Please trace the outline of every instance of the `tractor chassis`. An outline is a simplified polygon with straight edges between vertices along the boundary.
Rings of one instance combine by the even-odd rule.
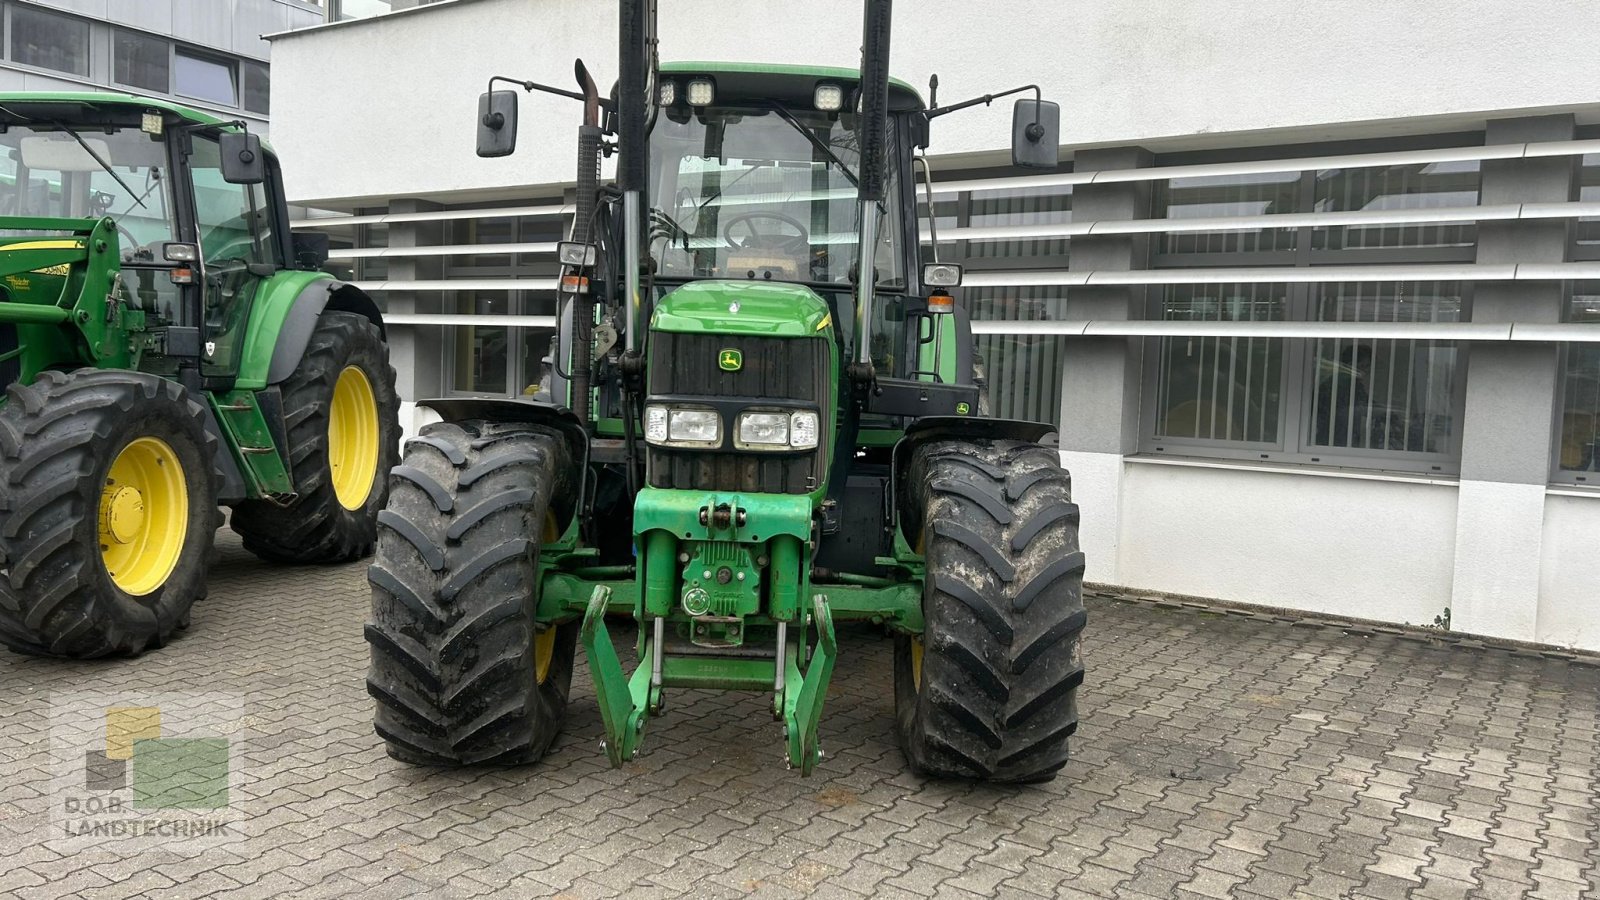
[[[811,600],[807,609],[792,609],[792,619],[775,619],[765,614],[745,616],[738,626],[750,639],[746,646],[771,648],[748,656],[667,653],[670,627],[695,627],[696,620],[677,607],[664,616],[645,611],[645,581],[628,576],[627,567],[581,566],[593,552],[577,548],[575,531],[569,531],[561,541],[541,547],[542,587],[537,616],[540,627],[554,627],[581,617],[580,640],[590,667],[605,734],[601,745],[614,768],[636,757],[647,720],[663,711],[666,688],[737,690],[771,692],[773,717],[783,724],[786,765],[808,776],[823,755],[817,730],[838,651],[833,622],[870,622],[907,635],[922,633],[922,560],[897,536],[894,557],[878,557],[877,564],[902,576],[901,580],[863,576],[841,576],[861,584],[809,585]],[[607,615],[634,617],[639,623],[636,668],[626,675],[605,622]]]

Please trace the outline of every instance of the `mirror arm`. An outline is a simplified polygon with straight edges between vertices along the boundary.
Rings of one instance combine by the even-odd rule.
[[[1035,84],[1031,84],[1001,92],[987,95],[947,106],[929,109],[926,113],[928,120],[934,118],[981,104],[987,105],[1000,98],[1030,90],[1034,92],[1036,101],[1042,101],[1042,92],[1039,86]],[[1032,128],[1041,128],[1040,135],[1042,137],[1042,129],[1037,120]]]
[[[577,92],[529,81],[520,80],[504,76],[494,76],[489,79],[488,90],[492,92],[496,83],[505,83],[517,85],[527,92],[539,91],[580,101],[587,104],[593,103],[604,109],[609,110],[613,109],[615,105],[610,99],[597,97],[583,93]]]
[[[931,168],[925,154],[918,154],[913,157],[913,165],[920,163],[922,167],[924,176],[923,183],[929,215],[929,228],[933,261],[936,265],[939,261],[939,251],[935,208]]]

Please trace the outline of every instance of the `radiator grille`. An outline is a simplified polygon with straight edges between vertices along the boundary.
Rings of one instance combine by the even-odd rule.
[[[651,396],[696,397],[813,404],[826,409],[830,378],[830,351],[826,339],[778,338],[653,332],[647,387]],[[648,450],[648,482],[652,487],[703,490],[804,494],[816,489],[828,447],[803,455],[734,451],[678,450],[651,445]],[[736,372],[723,371],[718,358],[727,349],[739,350],[742,365]]]

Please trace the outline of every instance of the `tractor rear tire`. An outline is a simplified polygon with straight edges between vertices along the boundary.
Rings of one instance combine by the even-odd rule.
[[[398,454],[400,435],[395,374],[378,327],[362,315],[345,312],[323,312],[298,367],[281,386],[289,443],[289,463],[298,499],[286,508],[264,499],[244,501],[234,506],[231,524],[248,550],[266,561],[285,563],[337,563],[363,558],[373,553],[377,516],[387,497],[387,474]]]
[[[556,539],[556,510],[570,494],[571,460],[564,438],[534,426],[438,422],[408,443],[402,464],[392,471],[388,506],[378,517],[377,555],[368,575],[373,589],[372,618],[365,631],[372,655],[367,689],[376,702],[375,728],[393,758],[420,765],[522,764],[540,760],[565,723],[579,621],[541,628],[537,623],[540,543]]]
[[[22,653],[83,659],[115,655],[132,656],[161,645],[188,623],[191,606],[205,596],[215,534],[222,521],[217,501],[222,482],[213,463],[217,440],[206,429],[206,413],[179,383],[133,371],[84,369],[72,372],[45,371],[30,385],[12,385],[0,414],[0,602],[0,643]]]
[[[918,534],[925,553],[924,632],[921,638],[897,637],[895,656],[897,730],[906,759],[915,769],[932,776],[1010,782],[1049,781],[1068,759],[1068,738],[1077,729],[1076,690],[1083,679],[1078,640],[1086,619],[1082,598],[1083,557],[1078,544],[1078,508],[1071,500],[1070,479],[1053,448],[1013,440],[932,442],[917,449],[910,465],[906,503],[911,534]]]

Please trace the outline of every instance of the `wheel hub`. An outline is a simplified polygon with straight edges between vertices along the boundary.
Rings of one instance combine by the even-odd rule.
[[[105,570],[117,588],[132,596],[145,596],[159,589],[172,574],[182,555],[188,532],[189,499],[182,463],[172,445],[157,437],[144,436],[133,439],[115,455],[104,480],[97,517],[97,535]]]
[[[102,529],[116,544],[131,544],[145,528],[146,518],[143,495],[136,487],[112,484],[104,490],[101,505],[103,518]]]

